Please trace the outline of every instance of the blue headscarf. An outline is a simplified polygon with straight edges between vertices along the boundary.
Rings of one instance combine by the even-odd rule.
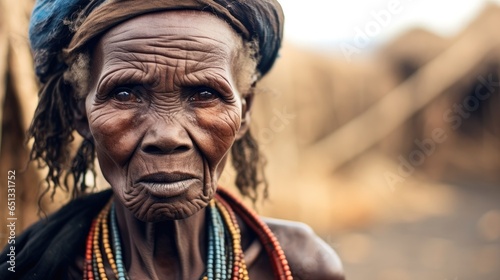
[[[64,52],[76,34],[83,38],[72,51],[77,51],[85,48],[87,43],[113,26],[134,16],[160,10],[186,9],[210,11],[226,20],[247,41],[255,40],[259,47],[257,69],[262,76],[266,74],[274,63],[281,45],[283,33],[283,13],[279,4],[276,0],[191,0],[185,1],[159,0],[44,0],[38,0],[35,5],[30,23],[29,36],[34,57],[36,74],[43,84],[55,74],[62,73],[68,67],[65,62],[66,58]],[[120,14],[115,18],[110,17],[109,11],[120,11],[124,6],[132,10],[126,15]],[[83,26],[88,30],[78,30]],[[93,28],[94,23],[99,28]]]
[[[62,49],[65,48],[71,39],[73,32],[70,23],[78,17],[78,12],[82,11],[82,7],[88,6],[89,8],[97,6],[106,0],[96,0],[92,1],[84,0],[46,0],[44,1],[36,1],[32,14],[29,29],[29,38],[34,57],[36,75],[44,82],[47,75],[60,71],[64,66],[58,57]]]

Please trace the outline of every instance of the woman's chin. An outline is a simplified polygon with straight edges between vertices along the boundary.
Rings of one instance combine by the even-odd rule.
[[[171,220],[177,220],[189,218],[207,206],[211,198],[207,198],[200,196],[194,199],[186,199],[186,197],[176,198],[173,202],[172,199],[157,199],[159,198],[149,196],[148,198],[136,200],[134,203],[124,203],[124,206],[138,219],[144,222],[161,222]]]
[[[128,191],[121,192],[115,189],[115,195],[124,207],[136,218],[144,222],[160,222],[164,221],[186,219],[197,213],[208,205],[211,199],[214,197],[216,185],[211,182],[204,182],[201,180],[196,179],[194,180],[186,180],[174,183],[141,183],[129,185]]]
[[[177,220],[186,219],[192,216],[197,213],[209,204],[204,205],[200,205],[197,207],[190,207],[180,212],[178,208],[173,211],[157,211],[153,213],[142,214],[136,215],[136,218],[145,222],[162,222],[172,220]]]

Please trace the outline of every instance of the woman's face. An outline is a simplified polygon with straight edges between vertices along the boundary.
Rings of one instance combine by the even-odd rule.
[[[93,50],[91,65],[90,91],[85,100],[85,108],[91,135],[94,141],[99,162],[103,175],[111,185],[117,198],[140,220],[151,222],[188,217],[207,205],[214,195],[217,179],[225,161],[225,157],[240,130],[242,117],[242,99],[236,87],[236,53],[241,50],[241,39],[225,22],[208,13],[188,11],[170,11],[136,17],[113,28],[102,37]]]

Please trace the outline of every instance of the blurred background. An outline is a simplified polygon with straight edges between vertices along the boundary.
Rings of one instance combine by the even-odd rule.
[[[286,39],[279,59],[272,71],[261,83],[254,107],[253,130],[267,157],[267,176],[270,183],[270,199],[256,204],[257,211],[263,215],[306,222],[338,252],[344,264],[348,280],[402,280],[496,280],[500,279],[500,78],[500,1],[473,0],[467,1],[394,0],[308,1],[281,0],[286,16]],[[37,87],[33,73],[26,32],[32,1],[0,0],[0,38],[1,174],[7,174],[7,170],[16,169],[17,215],[24,228],[37,219],[38,182],[43,174],[26,164],[28,151],[22,141],[36,105]],[[68,198],[58,193],[54,203],[43,199],[42,204],[49,213]],[[221,179],[221,185],[231,187],[235,171],[228,169]],[[1,192],[6,195],[6,181],[0,181]],[[6,220],[6,207],[2,206],[0,219]],[[4,245],[6,233],[2,227],[0,242]]]

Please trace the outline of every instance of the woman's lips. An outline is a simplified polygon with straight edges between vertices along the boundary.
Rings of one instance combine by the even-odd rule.
[[[153,174],[149,174],[140,178],[140,179],[136,181],[135,185],[139,185],[145,188],[154,196],[164,198],[169,198],[181,195],[185,192],[199,180],[192,175],[187,174],[183,173],[155,173]]]

